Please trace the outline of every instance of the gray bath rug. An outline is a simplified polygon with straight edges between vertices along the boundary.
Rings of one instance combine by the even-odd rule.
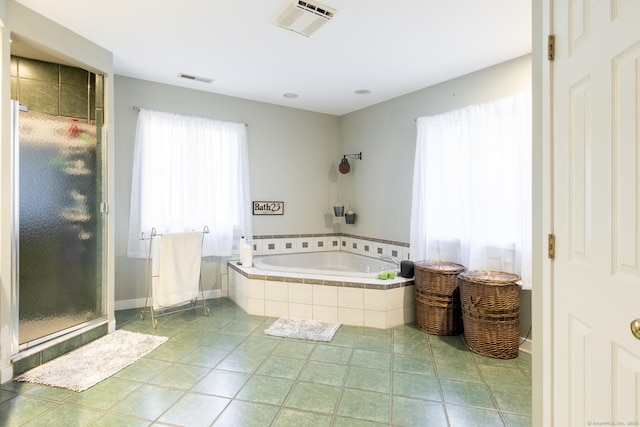
[[[116,373],[150,352],[166,341],[168,337],[156,336],[119,330],[113,332],[58,358],[32,369],[17,377],[16,380],[70,389],[77,392],[83,391]]]
[[[340,326],[339,323],[324,322],[312,320],[305,320],[286,318],[280,318],[264,331],[265,334],[275,336],[308,340],[323,341],[328,342],[332,340],[333,336]]]

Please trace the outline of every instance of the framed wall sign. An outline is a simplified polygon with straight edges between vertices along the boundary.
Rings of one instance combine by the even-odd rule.
[[[284,202],[278,201],[253,201],[253,215],[283,215],[284,211]]]

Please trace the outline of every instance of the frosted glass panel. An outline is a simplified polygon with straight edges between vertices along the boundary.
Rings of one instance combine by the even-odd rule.
[[[101,236],[102,224],[99,205],[101,199],[100,184],[100,153],[95,124],[82,123],[74,119],[50,116],[34,112],[21,112],[19,120],[19,205],[19,343],[23,344],[104,315],[103,305]]]

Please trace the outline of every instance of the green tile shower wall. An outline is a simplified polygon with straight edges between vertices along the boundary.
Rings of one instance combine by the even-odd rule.
[[[13,362],[13,371],[14,375],[18,375],[44,363],[78,348],[83,345],[107,334],[108,332],[108,324],[102,324],[79,335],[66,340],[44,350],[27,357]]]
[[[29,110],[57,116],[96,120],[95,108],[102,108],[103,103],[101,99],[96,102],[96,75],[82,69],[59,64],[12,56],[11,61],[11,99],[17,100],[23,105],[27,106]],[[80,335],[64,341],[34,354],[14,362],[13,368],[16,375],[72,350],[107,333],[108,329],[106,323],[84,332]],[[99,124],[100,128],[102,123],[102,115],[100,111]],[[97,170],[98,176],[101,176],[101,171]],[[100,140],[97,149],[101,148]],[[97,92],[101,93],[101,86]]]
[[[79,68],[20,57],[12,56],[11,61],[11,97],[27,107],[31,110],[56,116],[71,117],[81,119],[95,119],[95,88],[96,83],[95,74]]]

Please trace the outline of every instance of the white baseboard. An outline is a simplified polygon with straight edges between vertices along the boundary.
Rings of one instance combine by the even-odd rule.
[[[131,309],[142,308],[145,306],[146,298],[139,298],[135,299],[115,301],[114,307],[115,311]],[[211,290],[209,291],[204,291],[204,298],[207,299],[219,298],[223,295],[221,290]]]
[[[531,339],[524,339],[524,337],[520,337],[520,339],[522,343],[519,348],[520,348],[521,351],[531,354],[532,352],[532,343]]]
[[[10,365],[10,366],[2,368],[0,371],[0,384],[3,384],[13,379],[13,365]]]

